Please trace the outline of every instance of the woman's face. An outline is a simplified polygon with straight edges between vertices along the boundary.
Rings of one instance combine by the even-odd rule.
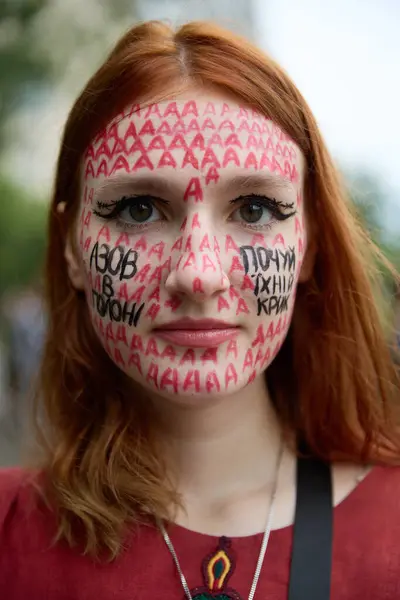
[[[298,147],[272,122],[249,109],[221,96],[195,92],[147,107],[129,106],[90,146],[84,159],[79,229],[79,275],[74,278],[74,285],[84,287],[94,328],[111,359],[134,380],[150,391],[163,395],[196,396],[200,398],[235,392],[249,384],[267,368],[279,350],[289,327],[306,243],[302,194],[303,160]]]

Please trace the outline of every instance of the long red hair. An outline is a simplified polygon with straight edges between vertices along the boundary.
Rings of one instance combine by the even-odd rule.
[[[47,479],[47,494],[58,509],[59,536],[73,543],[79,530],[84,532],[86,551],[95,555],[103,547],[114,556],[120,551],[124,528],[147,513],[167,517],[168,507],[179,501],[175,492],[164,480],[162,463],[152,440],[151,421],[141,402],[139,391],[136,402],[126,395],[127,380],[102,349],[92,328],[84,297],[71,287],[63,251],[78,214],[80,169],[86,148],[100,130],[130,102],[146,99],[153,101],[173,95],[188,85],[219,90],[273,120],[300,147],[306,162],[305,203],[317,250],[314,268],[309,281],[299,286],[291,329],[279,354],[267,372],[278,414],[285,431],[303,436],[313,452],[322,459],[395,463],[400,455],[398,408],[396,402],[398,384],[375,301],[374,279],[378,252],[355,218],[311,112],[297,88],[277,64],[246,41],[211,24],[190,23],[175,31],[160,22],[151,22],[132,28],[118,43],[105,62],[87,84],[69,114],[61,144],[50,215],[46,273],[49,325],[39,389],[43,457],[42,466]],[[56,209],[59,202],[66,202],[66,211],[61,216]]]

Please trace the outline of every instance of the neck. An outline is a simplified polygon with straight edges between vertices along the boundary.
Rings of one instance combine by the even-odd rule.
[[[212,501],[228,497],[234,497],[270,485],[274,477],[276,460],[279,449],[281,433],[279,424],[271,403],[264,377],[259,376],[246,389],[236,394],[199,403],[194,406],[182,405],[160,399],[155,401],[158,417],[158,429],[162,444],[168,472],[183,498],[196,498],[197,500]]]

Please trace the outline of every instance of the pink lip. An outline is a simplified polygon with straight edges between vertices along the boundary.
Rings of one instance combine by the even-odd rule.
[[[195,348],[206,347],[214,347],[219,345],[224,342],[237,336],[239,328],[228,323],[213,319],[195,319],[185,318],[164,324],[155,329],[154,332],[157,336],[175,345]]]

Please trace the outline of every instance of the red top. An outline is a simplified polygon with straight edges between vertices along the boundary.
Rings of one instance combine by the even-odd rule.
[[[96,563],[61,543],[52,547],[51,543],[55,528],[54,516],[34,505],[32,489],[24,484],[25,473],[18,469],[0,470],[0,598],[10,600],[184,600],[184,594],[170,554],[158,531],[151,527],[143,527],[133,535],[126,551],[113,563]],[[331,600],[400,600],[400,468],[376,467],[334,511],[334,545]],[[247,600],[260,548],[262,534],[222,541],[216,537],[195,533],[175,525],[170,534],[189,586],[197,600],[212,598],[219,600],[237,599]],[[293,527],[272,531],[257,590],[254,600],[286,600]],[[223,552],[214,557],[220,543]]]

